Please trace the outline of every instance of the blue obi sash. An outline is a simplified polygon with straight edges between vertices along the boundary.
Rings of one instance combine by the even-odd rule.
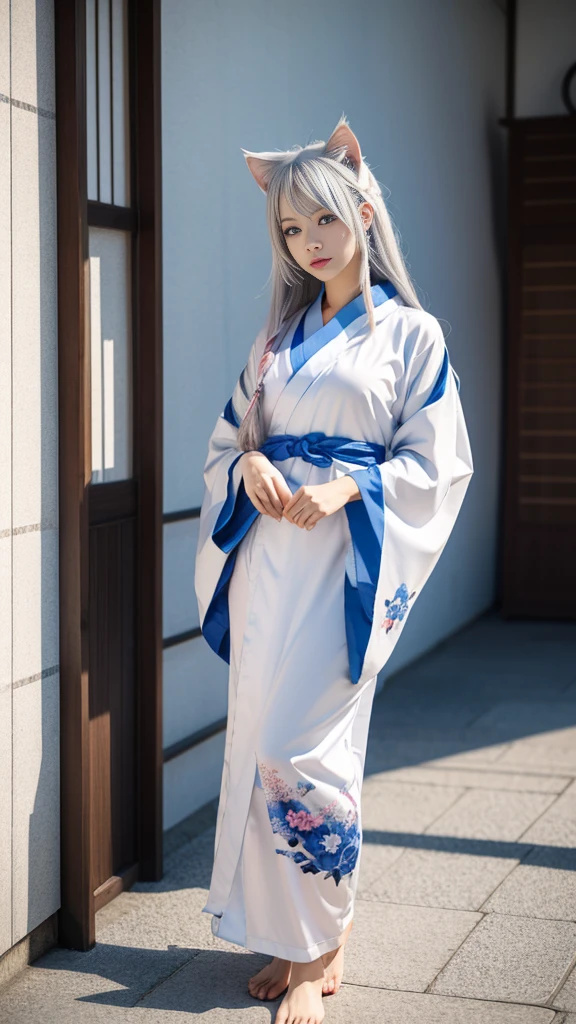
[[[338,436],[328,436],[319,431],[303,435],[271,435],[258,450],[274,462],[297,456],[312,464],[327,467],[337,458],[362,467],[357,476],[351,473],[359,487],[362,499],[344,504],[350,529],[357,581],[353,584],[344,572],[346,632],[352,683],[358,683],[372,628],[376,591],[379,577],[384,533],[384,506],[382,480],[378,465],[385,460],[386,448],[380,444]],[[228,591],[239,543],[260,514],[248,497],[242,479],[235,495],[234,490],[233,471],[241,452],[229,467],[227,495],[212,532],[213,541],[228,556],[203,622],[202,633],[213,650],[229,664],[230,658],[230,635]]]

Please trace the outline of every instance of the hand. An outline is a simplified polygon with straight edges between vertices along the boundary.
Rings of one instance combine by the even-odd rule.
[[[341,508],[350,500],[357,500],[361,498],[360,491],[353,477],[346,475],[342,477],[324,484],[316,485],[304,485],[299,488],[284,505],[284,517],[301,528],[312,529],[320,519],[335,512]]]
[[[283,476],[264,454],[257,451],[251,451],[243,454],[239,460],[242,470],[244,484],[247,495],[258,511],[281,522],[283,509],[287,501],[292,497],[292,493]]]

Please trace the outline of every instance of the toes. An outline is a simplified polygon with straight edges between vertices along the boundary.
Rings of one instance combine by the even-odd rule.
[[[250,979],[249,986],[250,993],[255,997],[259,997],[261,992],[265,989],[268,983],[268,979],[254,978]]]
[[[254,998],[265,999],[274,999],[282,992],[286,989],[288,982],[272,981],[269,979],[263,982],[261,981],[250,988],[250,993]]]

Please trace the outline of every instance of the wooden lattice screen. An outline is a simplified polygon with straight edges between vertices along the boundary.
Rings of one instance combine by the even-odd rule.
[[[509,120],[509,185],[507,378],[506,387],[506,476],[504,517],[503,614],[535,617],[576,618],[576,116]]]

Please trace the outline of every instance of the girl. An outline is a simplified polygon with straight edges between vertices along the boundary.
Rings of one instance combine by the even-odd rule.
[[[474,468],[458,388],[439,321],[421,307],[405,267],[379,187],[344,116],[329,139],[287,151],[245,155],[250,171],[265,195],[272,250],[272,294],[268,322],[255,341],[233,393],[214,427],[206,460],[195,577],[202,632],[212,649],[229,663],[228,720],[211,885],[206,907],[215,935],[274,958],[248,982],[251,994],[274,999],[287,988],[274,1024],[319,1023],[324,1017],[322,994],[336,993],[342,977],[344,944],[351,928],[361,852],[361,792],[369,721],[377,676],[389,657],[416,598],[436,564],[457,517]]]

